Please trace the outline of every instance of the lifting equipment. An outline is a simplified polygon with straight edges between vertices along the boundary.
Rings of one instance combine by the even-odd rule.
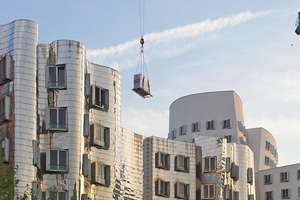
[[[146,98],[152,97],[151,90],[151,83],[149,79],[146,77],[148,76],[145,59],[144,54],[144,44],[145,42],[143,37],[144,33],[144,10],[145,4],[144,0],[143,1],[143,5],[141,9],[141,0],[140,3],[140,31],[141,35],[140,44],[141,44],[139,61],[138,62],[136,74],[134,76],[134,87],[132,90],[145,99]]]

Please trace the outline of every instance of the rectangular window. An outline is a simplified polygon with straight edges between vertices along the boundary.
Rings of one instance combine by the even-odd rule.
[[[95,162],[91,164],[91,172],[92,170],[91,183],[93,184],[97,184],[105,186],[109,186],[110,184],[110,166],[100,163]]]
[[[281,195],[283,199],[287,199],[290,198],[290,193],[289,189],[282,189],[281,191]]]
[[[4,158],[4,162],[9,162],[9,148],[10,142],[9,138],[5,137],[4,137],[2,141],[2,146],[1,151],[2,155]]]
[[[157,152],[155,155],[156,164],[156,168],[160,168],[169,170],[170,168],[170,154],[160,153],[162,152]]]
[[[54,130],[67,131],[68,127],[67,126],[67,108],[50,108],[50,115],[49,126],[49,130]]]
[[[210,199],[215,198],[215,185],[213,184],[206,184],[203,186],[204,192],[204,196],[203,194],[204,199]]]
[[[158,179],[160,180],[155,181],[156,194],[157,196],[170,197],[170,182],[168,182]]]
[[[205,129],[210,130],[214,130],[215,128],[215,121],[213,120],[209,121],[207,121],[207,128]]]
[[[184,126],[180,126],[179,131],[180,129],[180,135],[185,135],[186,133],[186,125],[182,125]]]
[[[176,129],[174,129],[173,131],[172,129],[171,135],[172,139],[175,139],[176,137]]]
[[[235,163],[231,163],[231,171],[230,175],[233,180],[235,181],[239,180],[239,165],[238,167]]]
[[[265,157],[265,165],[269,166],[270,164],[270,158],[266,156]]]
[[[273,200],[273,191],[268,191],[266,192],[265,193],[265,200]]]
[[[68,152],[69,151],[65,150],[49,149],[47,152],[48,156],[47,161],[49,162],[47,168],[48,170],[46,171],[59,171],[64,172],[68,171]]]
[[[298,197],[300,197],[300,187],[298,187]]]
[[[65,191],[58,191],[57,194],[57,200],[67,200],[67,192]]]
[[[197,123],[192,123],[192,132],[199,132],[200,130],[200,122],[195,122]]]
[[[103,110],[108,111],[109,107],[109,91],[106,89],[93,85],[91,86],[92,90],[92,95],[91,106],[93,106],[95,108]]]
[[[274,162],[271,158],[270,160],[270,167],[272,168],[276,167]]]
[[[190,165],[189,157],[181,156],[182,155],[177,155],[175,158],[175,164],[176,162],[175,169],[176,171],[189,172],[189,163]]]
[[[189,197],[189,192],[190,194],[189,188],[189,184],[186,184],[177,182],[175,186],[175,197],[177,198],[181,198],[188,199]]]
[[[253,182],[253,169],[252,168],[248,168],[247,171],[247,182],[252,184]]]
[[[11,97],[6,95],[0,100],[0,125],[1,125],[10,121],[11,121]]]
[[[0,85],[1,85],[13,80],[13,77],[14,61],[11,55],[5,55],[0,61]]]
[[[225,136],[223,137],[227,139],[227,143],[231,143],[232,141],[232,136],[231,135]]]
[[[300,170],[297,170],[297,180],[300,180]]]
[[[288,182],[289,180],[288,172],[281,172],[280,175],[280,181],[283,182]]]
[[[234,198],[232,199],[236,200],[239,200],[239,192],[235,191],[233,193]]]
[[[230,129],[231,128],[230,119],[226,119],[228,120],[223,120],[223,129]]]
[[[270,184],[272,184],[272,174],[267,174],[269,175],[264,175],[264,183],[265,185]]]
[[[91,126],[90,124],[90,135],[91,133],[90,141],[91,145],[96,147],[99,148],[105,149],[109,149],[110,145],[110,129],[107,127],[100,126],[96,124],[92,124]]]
[[[269,152],[270,148],[270,142],[266,141],[266,150],[268,150]]]
[[[211,172],[216,170],[216,157],[205,157],[204,160],[204,166],[205,164],[204,168],[204,172]]]
[[[273,155],[274,153],[274,147],[271,143],[270,145],[270,151]]]
[[[47,88],[50,89],[65,89],[66,87],[66,74],[65,65],[59,65],[55,66],[48,66],[48,69],[46,69],[48,73],[48,77],[47,78],[46,76],[46,80],[48,80]],[[47,72],[46,75],[47,76]]]

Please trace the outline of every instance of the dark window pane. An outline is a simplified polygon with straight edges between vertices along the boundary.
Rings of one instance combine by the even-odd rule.
[[[50,150],[50,165],[57,166],[58,162],[57,164],[57,151],[55,150]]]
[[[49,82],[51,83],[56,82],[56,67],[49,67]]]
[[[66,123],[66,110],[64,109],[59,109],[59,124],[61,125],[65,125]]]
[[[211,158],[211,170],[215,170],[215,158]]]
[[[66,153],[68,152],[64,151],[59,151],[59,165],[62,166],[66,166],[67,164],[66,157]]]
[[[208,198],[208,186],[204,186],[204,197],[207,198]]]
[[[58,192],[58,200],[66,200],[66,193],[64,192]]]
[[[57,109],[50,109],[50,124],[57,124]]]
[[[101,90],[101,106],[105,105],[105,90]]]
[[[100,106],[100,89],[97,87],[95,87],[95,104],[99,106]]]
[[[205,158],[205,170],[209,170],[209,158]]]
[[[65,80],[65,72],[64,67],[58,67],[58,81],[60,82],[64,82]]]
[[[210,193],[210,197],[214,197],[214,185],[210,185],[209,187],[210,187],[209,191]]]

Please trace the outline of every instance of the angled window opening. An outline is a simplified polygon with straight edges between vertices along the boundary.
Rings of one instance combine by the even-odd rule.
[[[160,153],[162,152],[158,152],[156,153],[155,154],[156,168],[159,168],[169,170],[170,168],[170,154]]]
[[[12,107],[11,101],[11,97],[6,95],[0,100],[0,125],[2,125],[3,124],[11,121],[11,105]]]
[[[175,171],[188,172],[189,172],[190,162],[189,157],[181,156],[182,155],[177,155],[175,158]]]
[[[181,182],[176,182],[175,187],[175,198],[182,199],[188,199],[190,195],[190,188],[189,184],[179,183]]]
[[[91,87],[91,91],[92,97],[90,102],[92,107],[101,110],[108,111],[109,109],[109,90],[103,88],[95,85],[92,85]]]
[[[110,145],[110,130],[108,127],[100,126],[96,124],[92,124],[91,126],[90,124],[90,132],[91,136],[90,139],[91,145],[96,147],[98,148],[105,149],[109,149]]]
[[[170,197],[170,182],[165,181],[158,179],[159,180],[155,181],[155,193],[157,196]]]
[[[110,184],[110,166],[102,164],[102,163],[95,162],[91,164],[92,172],[91,182],[92,184],[96,184],[108,187]]]

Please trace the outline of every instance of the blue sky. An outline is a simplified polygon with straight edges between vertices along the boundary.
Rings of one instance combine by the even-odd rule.
[[[76,40],[83,43],[87,49],[87,56],[90,61],[117,69],[121,73],[122,81],[122,127],[146,136],[154,135],[167,138],[168,128],[168,112],[170,104],[179,97],[194,93],[198,93],[212,91],[235,90],[241,98],[243,103],[245,123],[247,128],[263,127],[272,133],[276,140],[279,154],[279,166],[300,162],[300,158],[297,154],[300,150],[300,93],[300,38],[294,32],[297,13],[300,9],[300,0],[294,0],[255,0],[251,1],[237,0],[218,1],[190,0],[145,0],[145,18],[144,22],[145,54],[149,78],[152,82],[152,92],[154,97],[144,100],[131,91],[138,61],[139,53],[140,24],[139,13],[139,0],[120,1],[102,0],[78,1],[80,0],[20,1],[8,1],[2,4],[0,24],[5,24],[17,19],[28,19],[39,23],[39,43],[50,43],[55,40],[66,39]]]

